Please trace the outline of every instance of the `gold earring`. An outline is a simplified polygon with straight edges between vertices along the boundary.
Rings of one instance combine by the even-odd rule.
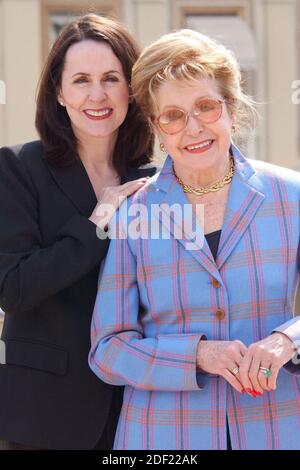
[[[160,143],[159,147],[160,145],[160,149],[163,153],[167,153],[166,149],[163,143]]]

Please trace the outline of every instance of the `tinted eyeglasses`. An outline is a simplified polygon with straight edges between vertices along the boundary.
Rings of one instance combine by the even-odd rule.
[[[181,131],[186,127],[188,120],[191,115],[202,123],[209,124],[216,122],[222,116],[222,105],[225,101],[225,100],[209,98],[202,98],[196,101],[194,108],[189,112],[185,111],[177,107],[170,108],[161,114],[155,119],[160,129],[165,133],[171,135],[175,134]]]

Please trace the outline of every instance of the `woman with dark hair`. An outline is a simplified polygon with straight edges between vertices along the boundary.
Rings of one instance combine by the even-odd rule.
[[[0,375],[1,391],[0,414],[0,433],[2,448],[11,449],[35,448],[52,449],[111,449],[124,389],[112,387],[98,380],[88,368],[87,359],[90,343],[90,322],[97,289],[99,265],[105,257],[108,246],[105,230],[110,219],[122,200],[144,185],[146,177],[155,173],[155,167],[140,167],[151,162],[153,142],[152,133],[137,104],[130,96],[130,79],[132,66],[138,57],[138,49],[131,35],[117,21],[95,15],[87,15],[74,21],[62,30],[51,50],[41,78],[37,102],[36,124],[41,140],[16,147],[0,149],[0,216],[3,221],[0,236],[0,304],[6,315],[1,339]],[[111,208],[110,212],[102,211],[108,204]]]

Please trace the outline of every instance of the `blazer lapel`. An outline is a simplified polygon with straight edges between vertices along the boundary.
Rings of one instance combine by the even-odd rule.
[[[89,178],[82,162],[78,159],[69,166],[60,168],[61,167],[55,167],[47,163],[47,165],[53,177],[60,188],[77,208],[82,215],[89,217],[97,204],[97,199]],[[122,178],[121,183],[122,184],[135,179],[146,176],[151,176],[156,172],[156,167],[149,166],[147,167],[134,169],[130,169],[125,177]]]
[[[242,155],[234,145],[232,148],[235,161],[236,170],[231,184],[221,236],[217,258],[217,265],[219,270],[234,249],[251,222],[256,213],[263,201],[265,197],[263,193],[256,189],[254,183],[256,179],[254,169]],[[251,184],[249,181],[251,176]]]
[[[121,178],[121,184],[123,184],[129,181],[133,181],[133,180],[148,176],[150,177],[154,175],[157,171],[157,167],[153,166],[152,164],[148,164],[143,167],[137,168],[132,168],[128,170],[126,175]]]
[[[82,215],[89,217],[91,214],[97,203],[97,199],[89,178],[82,162],[78,159],[72,163],[72,165],[65,167],[55,167],[49,164],[47,164],[52,175],[57,184],[60,188],[71,201]]]

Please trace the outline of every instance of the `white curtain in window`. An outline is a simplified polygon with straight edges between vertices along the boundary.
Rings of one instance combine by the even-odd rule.
[[[186,18],[186,27],[207,35],[222,43],[223,44],[234,52],[241,66],[241,69],[245,71],[255,69],[257,62],[256,45],[253,33],[246,22],[239,15],[188,15]]]

